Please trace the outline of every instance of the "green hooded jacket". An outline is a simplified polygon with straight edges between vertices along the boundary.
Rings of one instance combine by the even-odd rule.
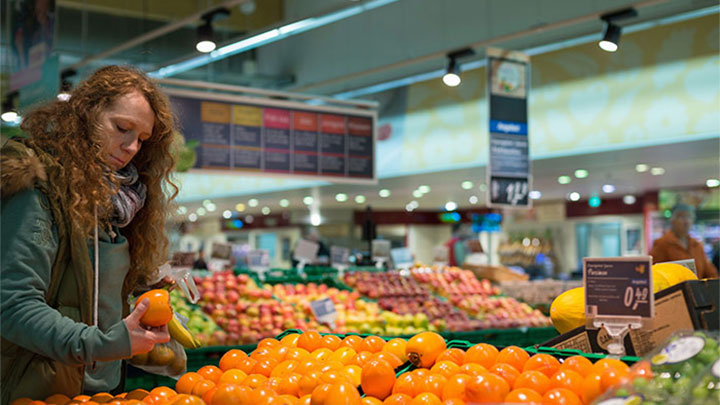
[[[126,239],[121,236],[112,241],[104,232],[99,239],[99,262],[98,326],[93,326],[94,251],[93,241],[73,227],[69,218],[65,215],[69,190],[63,175],[63,168],[50,154],[30,148],[20,141],[9,140],[0,152],[0,194],[2,198],[0,222],[0,331],[2,335],[0,381],[3,405],[21,396],[41,400],[52,394],[59,393],[72,397],[84,392],[109,391],[120,383],[120,360],[131,357],[129,333],[122,319],[129,312],[122,286],[129,267],[129,253]]]

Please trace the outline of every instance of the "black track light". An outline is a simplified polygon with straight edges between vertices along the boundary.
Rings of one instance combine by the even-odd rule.
[[[214,31],[212,25],[213,20],[217,17],[227,17],[231,12],[226,8],[222,7],[207,13],[202,16],[204,23],[197,28],[197,39],[196,48],[199,52],[206,53],[212,52],[216,47],[216,43],[214,37]]]
[[[637,16],[637,12],[634,8],[629,8],[607,14],[601,16],[601,20],[605,22],[604,30],[602,39],[598,42],[598,46],[602,49],[608,52],[613,52],[617,51],[621,34],[621,27],[613,22]]]
[[[458,86],[461,82],[459,66],[458,59],[462,57],[469,56],[474,54],[473,50],[469,48],[465,48],[457,51],[451,52],[447,54],[448,60],[448,65],[446,71],[442,79],[444,84],[450,87],[454,87]]]

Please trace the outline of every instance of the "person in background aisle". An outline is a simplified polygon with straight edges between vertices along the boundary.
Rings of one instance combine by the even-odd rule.
[[[464,263],[468,248],[466,244],[468,237],[466,228],[461,223],[456,223],[452,225],[452,238],[446,242],[445,245],[448,249],[448,265],[453,266],[460,266]]]
[[[2,346],[1,392],[3,405],[21,396],[42,400],[55,392],[71,396],[124,389],[124,366],[121,360],[150,351],[155,344],[169,341],[168,327],[149,328],[139,322],[149,305],[148,299],[139,302],[131,313],[128,301],[130,295],[167,284],[168,278],[150,287],[156,268],[166,261],[168,242],[164,229],[168,203],[177,195],[177,188],[169,179],[175,163],[170,149],[173,141],[174,120],[168,99],[144,73],[129,67],[108,66],[98,70],[76,88],[69,101],[53,101],[27,114],[20,127],[28,137],[10,139],[0,150],[2,213],[0,217],[0,302]]]
[[[207,264],[204,259],[204,249],[200,248],[198,252],[198,259],[194,261],[193,267],[194,269],[207,270]]]
[[[695,259],[698,278],[718,278],[718,272],[716,268],[708,259],[705,254],[702,244],[691,237],[689,234],[695,219],[695,209],[691,205],[680,203],[673,208],[670,222],[671,224],[670,229],[660,238],[655,241],[650,252],[654,263],[691,259]]]

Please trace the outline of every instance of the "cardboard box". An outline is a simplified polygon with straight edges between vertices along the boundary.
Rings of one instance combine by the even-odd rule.
[[[720,304],[720,278],[709,280],[692,280],[681,283],[661,291],[655,294],[655,317],[650,323],[640,330],[634,330],[625,336],[624,343],[627,355],[640,357],[646,355],[667,340],[674,332],[682,330],[718,330],[720,326],[720,313],[717,308]],[[607,345],[610,341],[610,337],[604,329],[596,330],[579,327],[553,339],[543,343],[538,346],[560,349],[576,349],[588,353],[607,353]]]

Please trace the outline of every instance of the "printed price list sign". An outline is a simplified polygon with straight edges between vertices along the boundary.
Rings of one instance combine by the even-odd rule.
[[[193,142],[199,146],[189,152],[194,154],[194,164],[192,169],[218,171],[236,171],[283,176],[300,176],[339,182],[370,184],[376,182],[375,163],[375,124],[378,116],[375,111],[335,107],[313,106],[296,102],[255,98],[251,99],[173,89],[168,91],[171,95],[171,104],[186,142]]]
[[[583,267],[587,318],[608,317],[637,317],[650,318],[654,317],[654,297],[652,286],[651,257],[623,258],[585,258]]]
[[[311,309],[316,319],[321,323],[333,325],[337,317],[337,312],[334,304],[330,298],[325,298],[323,299],[311,301]]]

